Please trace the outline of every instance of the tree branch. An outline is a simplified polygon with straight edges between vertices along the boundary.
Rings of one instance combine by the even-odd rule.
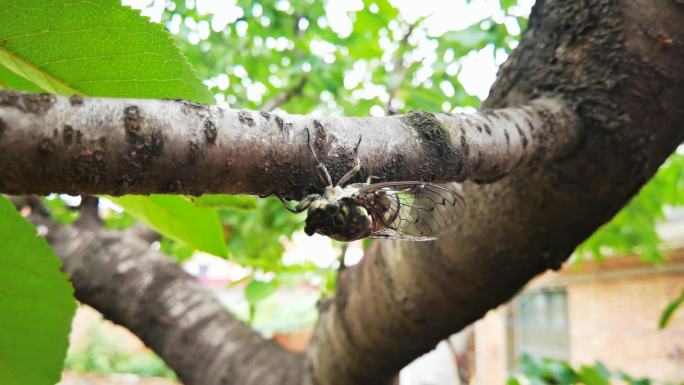
[[[304,75],[293,87],[285,91],[278,94],[274,97],[266,102],[261,109],[261,111],[270,112],[291,100],[293,97],[301,95],[304,87],[308,81],[308,76]]]
[[[399,41],[393,62],[393,74],[390,78],[393,83],[389,86],[388,95],[389,95],[385,111],[387,115],[395,115],[397,111],[393,104],[396,99],[401,86],[404,80],[406,69],[404,65],[404,51],[409,44],[409,39],[413,32],[422,22],[428,18],[428,15],[420,18],[413,23],[408,24],[408,28],[406,32]]]
[[[264,340],[247,326],[232,316],[212,294],[165,256],[153,250],[143,241],[128,232],[108,231],[98,226],[60,226],[34,213],[31,221],[48,227],[48,240],[63,260],[65,271],[70,274],[78,300],[93,306],[111,320],[128,328],[164,359],[186,385],[238,385],[301,384],[303,359],[301,355],[288,352],[269,340]]]
[[[370,175],[382,176],[385,180],[488,181],[501,177],[514,168],[532,162],[549,161],[569,154],[577,143],[578,127],[574,115],[558,100],[542,99],[518,108],[484,111],[473,115],[414,112],[401,116],[374,118],[318,118],[220,109],[181,101],[91,98],[28,94],[0,91],[0,164],[9,165],[0,169],[0,192],[15,194],[62,192],[75,194],[224,193],[279,194],[297,198],[321,188],[306,141],[308,128],[318,155],[327,165],[333,177],[338,178],[353,167],[354,147],[362,136],[359,152],[363,167],[359,181]]]

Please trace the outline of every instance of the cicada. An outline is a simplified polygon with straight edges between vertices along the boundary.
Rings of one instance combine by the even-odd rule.
[[[315,162],[316,171],[324,185],[322,193],[311,194],[302,199],[295,207],[290,207],[283,198],[279,197],[287,209],[295,213],[299,213],[308,210],[304,229],[306,234],[311,235],[318,233],[339,241],[352,241],[369,237],[376,238],[422,241],[435,240],[442,230],[452,224],[458,217],[464,205],[464,200],[458,193],[447,187],[422,181],[392,181],[372,183],[374,177],[369,177],[366,183],[347,183],[362,170],[360,160],[356,155],[354,166],[334,184],[326,167],[318,158],[311,144],[310,135],[307,129],[308,146]],[[357,154],[361,138],[353,152]]]

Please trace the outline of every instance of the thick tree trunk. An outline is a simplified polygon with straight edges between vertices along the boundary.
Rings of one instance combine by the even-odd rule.
[[[508,300],[531,278],[549,268],[558,269],[576,246],[619,210],[642,186],[684,137],[684,109],[680,108],[684,95],[684,5],[669,1],[597,1],[558,1],[537,1],[523,40],[502,68],[484,108],[515,106],[545,95],[557,95],[570,104],[582,121],[581,145],[564,159],[548,162],[531,162],[491,185],[462,184],[467,203],[465,213],[452,233],[433,243],[378,242],[357,267],[347,269],[341,276],[335,295],[320,316],[313,346],[308,351],[309,384],[388,384],[399,369],[443,339],[484,315],[487,311]]]
[[[559,268],[577,244],[608,219],[644,184],[684,137],[684,108],[684,8],[679,1],[615,0],[577,1],[539,0],[521,44],[503,66],[485,108],[515,107],[509,114],[525,113],[518,107],[533,100],[554,98],[557,113],[537,111],[537,123],[520,125],[523,135],[516,135],[515,118],[494,114],[503,124],[491,124],[491,137],[463,118],[438,115],[436,124],[430,115],[420,114],[401,118],[315,121],[306,117],[292,118],[291,134],[280,133],[276,117],[231,113],[241,125],[191,117],[194,128],[177,143],[164,136],[163,149],[177,149],[179,158],[165,157],[162,164],[175,169],[183,182],[174,184],[174,171],[157,168],[164,178],[148,174],[147,167],[158,164],[154,126],[145,106],[126,112],[127,106],[113,102],[111,119],[97,123],[118,130],[118,139],[105,143],[132,146],[133,154],[113,159],[109,151],[103,156],[115,178],[104,176],[84,183],[75,178],[63,183],[50,179],[48,186],[73,192],[74,186],[92,186],[79,192],[127,192],[170,191],[170,185],[183,192],[221,191],[262,193],[276,191],[298,197],[317,184],[305,146],[303,128],[310,127],[318,149],[337,177],[351,167],[351,150],[363,128],[364,140],[359,151],[369,173],[412,178],[419,176],[445,181],[474,176],[491,155],[494,160],[476,180],[499,180],[483,186],[468,181],[461,186],[467,203],[465,213],[450,234],[435,242],[376,242],[359,265],[343,271],[334,297],[323,305],[315,336],[305,361],[302,383],[348,385],[389,383],[401,367],[509,298],[531,278],[549,268]],[[215,337],[181,339],[195,354],[177,358],[164,347],[184,334],[183,321],[168,336],[163,329],[172,327],[158,320],[178,313],[172,305],[199,289],[186,285],[180,290],[149,290],[144,303],[154,308],[140,309],[140,292],[119,290],[123,280],[100,280],[102,273],[83,266],[74,281],[78,292],[92,293],[82,298],[105,309],[116,301],[121,314],[137,314],[133,317],[116,317],[117,312],[104,312],[141,335],[163,335],[156,349],[176,368],[197,365],[197,371],[206,371],[213,356],[225,357],[230,366],[241,359],[287,381],[282,368],[294,367],[302,362],[241,331],[225,334],[222,350],[203,340],[218,341]],[[40,153],[62,168],[70,163],[48,143],[67,151],[76,167],[81,164],[74,151],[54,141],[53,129],[63,138],[63,126],[46,129],[12,105],[0,108],[0,135],[16,136],[17,124],[27,124],[48,139],[43,147],[34,138],[28,156]],[[22,192],[37,188],[22,183],[22,174],[34,179],[53,172],[47,167],[39,172],[7,152],[13,149],[5,145],[0,153],[3,163],[18,166],[0,168],[0,190]],[[259,138],[268,143],[240,165],[253,174],[251,181],[225,162],[256,143]],[[220,153],[205,142],[215,135],[202,130],[204,120],[222,127],[214,139],[228,153]],[[232,341],[265,353],[237,358]],[[100,242],[118,255],[148,252],[139,248],[122,249]],[[269,138],[250,130],[251,125],[260,126],[281,145],[268,145]],[[106,266],[115,271],[136,272],[136,263]],[[213,184],[199,171],[216,163],[208,175],[224,184]],[[177,275],[157,273],[172,289]],[[202,157],[193,157],[192,140],[200,144]],[[182,311],[183,317],[195,320],[191,306]],[[218,315],[216,323],[234,324],[234,320]],[[197,382],[190,378],[186,384],[216,385],[222,382]],[[483,154],[479,169],[477,151],[472,151],[476,142]],[[72,248],[58,248],[65,256],[78,252]],[[166,121],[166,127],[181,127],[182,122]],[[498,155],[504,147],[507,131],[511,147]],[[97,247],[79,253],[100,255]],[[96,133],[83,143],[98,143]],[[126,172],[137,175],[124,185]],[[177,101],[176,108],[196,109]],[[523,137],[535,142],[526,150]],[[579,143],[573,146],[579,128]],[[63,117],[59,124],[71,124]],[[151,183],[138,176],[150,176]]]

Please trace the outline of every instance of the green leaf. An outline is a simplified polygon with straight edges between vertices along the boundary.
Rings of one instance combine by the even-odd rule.
[[[172,257],[175,262],[180,263],[189,259],[193,256],[196,250],[195,248],[187,244],[182,242],[178,242],[166,237],[162,237],[160,241],[160,251]]]
[[[652,381],[650,379],[646,378],[642,378],[638,379],[631,376],[625,373],[621,372],[617,373],[617,378],[624,381],[625,382],[630,385],[650,385]]]
[[[279,285],[277,280],[273,279],[273,280],[267,282],[263,281],[253,280],[245,287],[245,297],[250,305],[255,305],[262,301],[274,293],[277,289]]]
[[[203,207],[222,208],[253,209],[257,208],[256,198],[249,195],[239,195],[217,194],[204,194],[198,197],[189,196],[188,198],[197,206]]]
[[[604,364],[598,361],[592,365],[585,365],[576,370],[565,361],[548,358],[535,359],[526,354],[521,357],[520,363],[514,374],[516,375],[509,378],[507,385],[515,384],[546,385],[550,384],[565,385],[573,385],[577,384],[592,385],[610,385],[612,377],[618,379],[617,383],[625,383],[631,385],[650,385],[652,381],[647,378],[636,379],[623,372],[618,371],[614,375],[608,370]]]
[[[85,1],[75,0],[26,0],[20,1],[0,0],[0,20],[8,21],[0,24],[0,65],[29,81],[44,91],[62,94],[83,94],[93,96],[154,98],[184,98],[207,104],[215,101],[204,85],[196,76],[186,59],[179,51],[161,25],[151,23],[136,11],[121,6],[118,0]],[[1,81],[9,84],[10,79],[4,76]]]
[[[289,237],[293,232],[302,228],[304,218],[300,215],[294,215],[286,209],[278,199],[273,197],[257,200],[257,210],[250,211],[227,208],[217,209],[224,224],[227,242],[232,260],[245,266],[249,266],[270,271],[277,269],[281,264],[281,257],[284,251],[284,246],[282,240],[283,236]]]
[[[578,374],[581,382],[587,385],[610,385],[609,378],[610,377],[606,377],[605,368],[598,363],[594,367],[588,366],[584,366],[579,370]]]
[[[109,197],[113,202],[119,205],[136,218],[144,222],[160,233],[174,240],[186,243],[202,251],[219,256],[227,257],[227,247],[224,240],[222,227],[217,214],[215,210],[196,206],[183,197],[170,195],[152,195],[148,196],[128,195],[117,198]]]
[[[122,212],[113,212],[103,218],[103,222],[108,229],[117,230],[123,230],[127,229],[131,227],[136,223],[136,219],[131,215],[124,211]]]
[[[42,89],[26,79],[16,74],[0,64],[0,89],[6,89],[38,93],[46,91]]]
[[[430,112],[437,112],[441,111],[441,104],[446,100],[441,91],[437,88],[414,87],[410,88],[402,88],[399,95],[405,100],[406,104],[412,108]]]
[[[15,385],[54,384],[59,381],[66,353],[71,322],[76,306],[73,296],[73,290],[65,275],[60,272],[61,262],[44,239],[36,236],[34,227],[18,214],[10,202],[0,195],[0,269],[0,362],[0,385]]]
[[[517,4],[518,2],[518,0],[500,0],[500,5],[503,10],[508,11],[512,6]]]
[[[255,318],[256,308],[259,303],[273,294],[277,289],[280,283],[275,279],[267,282],[255,280],[252,280],[245,288],[244,294],[249,306],[249,324],[251,325]]]
[[[684,288],[679,296],[669,303],[664,310],[661,315],[659,322],[659,328],[662,329],[666,328],[673,314],[684,302]]]
[[[277,292],[269,296],[259,303],[258,307],[258,311],[253,319],[252,326],[255,330],[262,332],[267,331],[273,333],[303,330],[307,328],[312,328],[316,321],[317,317],[317,309],[315,305],[320,297],[314,292],[301,293],[293,296],[292,292],[288,293],[279,293]]]
[[[79,213],[66,205],[62,199],[59,196],[55,195],[54,196],[43,198],[42,202],[49,211],[51,217],[56,221],[60,223],[67,224],[73,223],[79,217]]]

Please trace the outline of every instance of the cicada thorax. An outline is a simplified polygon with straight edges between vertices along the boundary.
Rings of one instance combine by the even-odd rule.
[[[335,200],[327,199],[323,197],[313,201],[309,207],[305,227],[305,232],[309,235],[316,233],[325,235],[340,241],[351,241],[367,237],[373,232],[373,220],[366,209],[362,206],[358,205],[352,198],[346,197]]]

